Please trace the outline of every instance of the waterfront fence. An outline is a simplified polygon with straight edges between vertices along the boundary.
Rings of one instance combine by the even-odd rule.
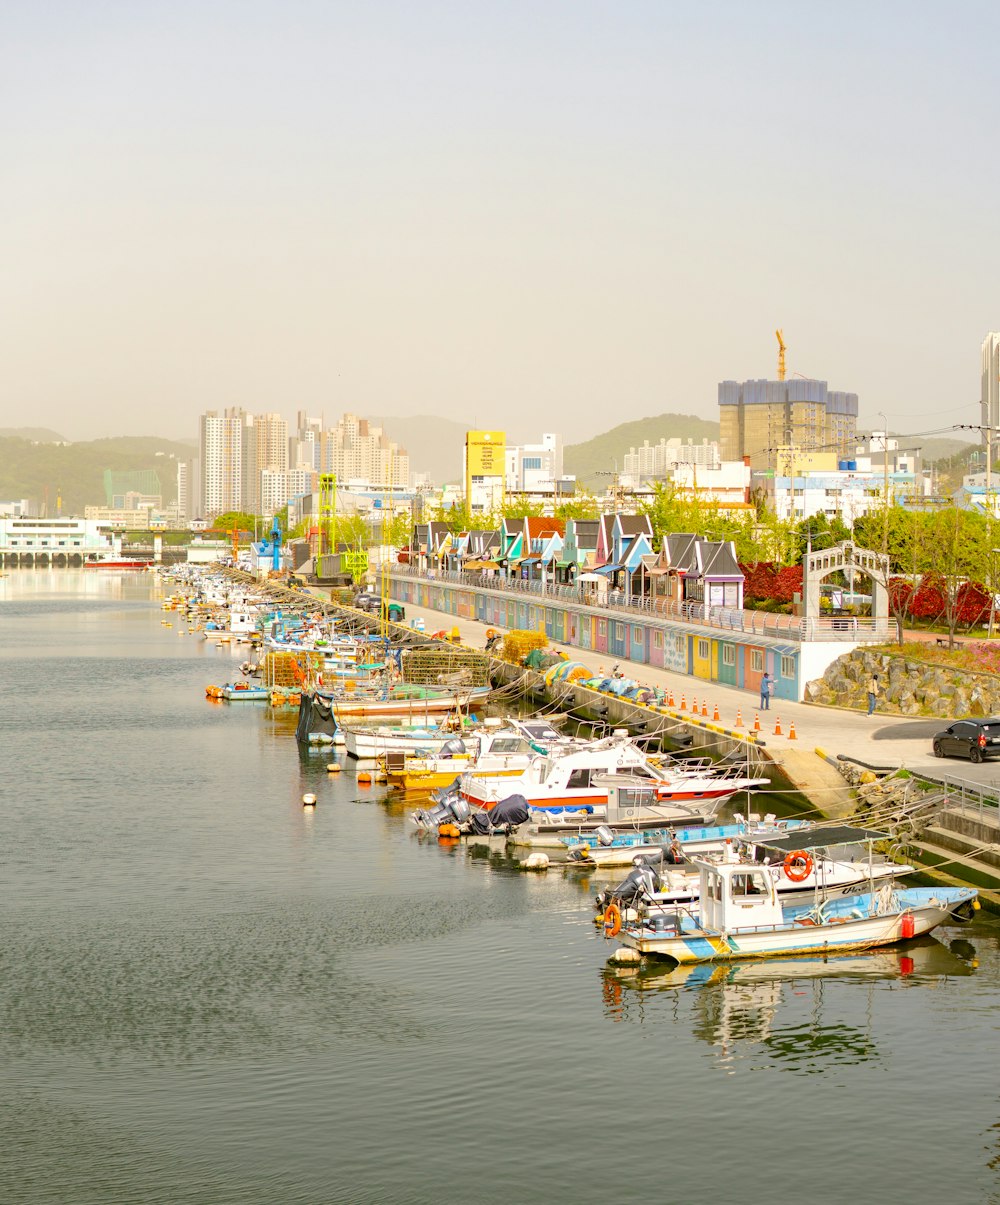
[[[829,617],[803,617],[677,601],[653,596],[628,595],[621,591],[610,590],[604,595],[577,585],[560,585],[541,581],[499,577],[448,569],[425,571],[416,566],[397,564],[390,567],[390,575],[418,579],[431,585],[447,583],[498,594],[521,593],[546,601],[558,601],[611,612],[657,616],[724,631],[781,638],[793,641],[892,642],[899,640],[900,630],[897,620],[847,616]]]

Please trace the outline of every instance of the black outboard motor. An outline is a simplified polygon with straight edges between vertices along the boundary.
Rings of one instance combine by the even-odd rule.
[[[451,738],[443,744],[439,752],[439,756],[443,758],[451,758],[456,756],[463,755],[467,752],[466,746],[464,742],[461,738]]]
[[[621,883],[597,895],[595,902],[598,909],[603,911],[612,901],[620,905],[631,906],[640,901],[643,895],[656,893],[659,889],[659,875],[655,869],[644,861],[637,859],[632,870]]]

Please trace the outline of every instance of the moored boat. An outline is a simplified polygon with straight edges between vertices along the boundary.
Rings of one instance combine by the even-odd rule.
[[[837,896],[816,885],[811,902],[787,903],[780,898],[769,866],[753,861],[711,861],[703,857],[692,859],[699,876],[698,904],[677,904],[670,908],[640,903],[633,910],[611,903],[604,914],[605,933],[640,955],[659,955],[681,963],[724,961],[730,959],[876,948],[925,934],[949,918],[967,920],[978,906],[976,889],[952,887],[904,888],[890,881],[861,892]],[[829,845],[829,834],[811,838],[798,834],[768,843],[768,848],[797,858]],[[884,834],[870,833],[865,835],[869,846]]]

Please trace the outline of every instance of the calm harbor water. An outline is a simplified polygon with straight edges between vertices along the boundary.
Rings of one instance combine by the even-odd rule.
[[[617,977],[604,968],[610,946],[593,931],[588,904],[593,885],[561,874],[523,875],[494,853],[421,841],[381,788],[361,788],[350,771],[328,777],[329,752],[301,753],[293,740],[294,718],[255,704],[209,704],[203,686],[227,680],[244,653],[210,646],[160,609],[151,577],[25,570],[0,578],[0,730],[6,767],[0,812],[4,892],[0,973],[0,1201],[89,1203],[566,1202],[1000,1201],[1000,925],[988,917],[898,950],[831,961],[789,961]],[[320,796],[316,812],[304,814],[299,798],[309,789]]]

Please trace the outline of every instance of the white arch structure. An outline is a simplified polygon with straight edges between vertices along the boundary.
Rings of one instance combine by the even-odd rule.
[[[872,619],[878,627],[884,626],[876,621],[889,621],[889,597],[887,587],[889,572],[889,556],[859,548],[851,542],[844,542],[830,548],[807,553],[803,559],[803,599],[806,619],[818,619],[820,615],[821,582],[835,572],[842,571],[860,573],[870,578],[872,589]]]

